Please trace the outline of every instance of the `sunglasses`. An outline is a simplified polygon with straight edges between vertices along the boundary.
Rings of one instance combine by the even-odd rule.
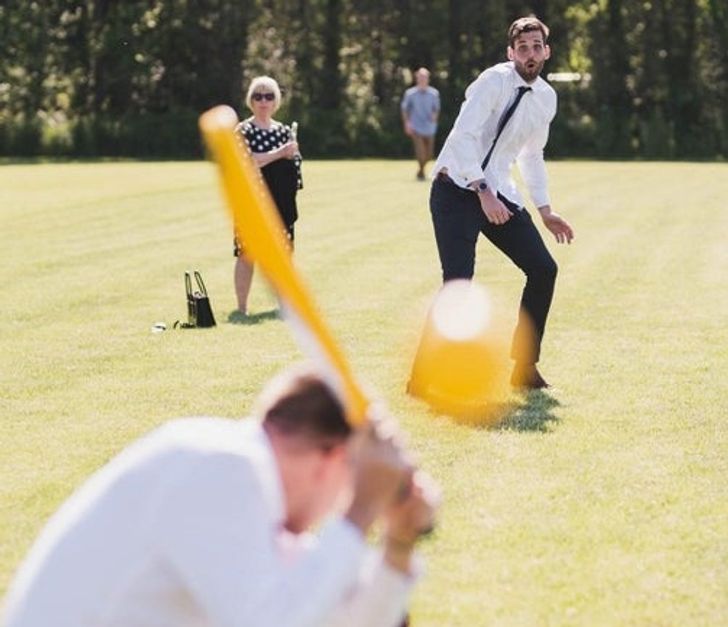
[[[254,93],[251,97],[253,101],[259,102],[265,100],[271,102],[275,100],[275,93]]]

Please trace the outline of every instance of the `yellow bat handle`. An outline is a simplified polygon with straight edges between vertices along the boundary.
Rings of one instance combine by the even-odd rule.
[[[218,167],[225,196],[238,240],[243,246],[245,255],[257,264],[283,301],[291,308],[308,330],[336,375],[349,423],[356,428],[364,423],[369,402],[354,377],[348,363],[333,336],[316,309],[310,296],[293,264],[284,232],[284,227],[273,201],[256,165],[250,156],[240,145],[233,132],[239,120],[234,110],[226,106],[218,106],[202,114],[199,119],[199,125],[206,145]]]

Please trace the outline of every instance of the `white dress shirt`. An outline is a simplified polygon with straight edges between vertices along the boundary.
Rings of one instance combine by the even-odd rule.
[[[18,572],[6,600],[5,627],[173,627],[198,626],[315,627],[330,625],[373,627],[396,625],[402,620],[413,579],[386,566],[380,553],[368,548],[359,531],[345,519],[333,519],[323,526],[320,535],[292,535],[283,529],[284,502],[279,473],[267,436],[257,420],[235,421],[212,418],[174,420],[133,444],[87,481],[51,519]]]
[[[487,69],[467,88],[460,112],[434,166],[433,177],[445,168],[450,178],[459,186],[466,187],[474,181],[484,178],[493,192],[499,192],[520,206],[524,206],[523,200],[511,176],[511,167],[516,161],[534,203],[538,207],[550,204],[543,153],[548,137],[549,125],[556,113],[557,99],[555,91],[540,76],[531,84],[526,83],[516,71],[513,62],[505,62]],[[481,165],[492,144],[501,117],[515,97],[519,86],[530,86],[532,91],[526,93],[500,136],[484,173],[481,169]]]

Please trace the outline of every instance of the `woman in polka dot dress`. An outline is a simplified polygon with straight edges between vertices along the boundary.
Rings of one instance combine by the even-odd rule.
[[[274,120],[272,116],[280,106],[281,96],[279,85],[272,77],[260,76],[253,79],[247,91],[246,104],[254,114],[240,123],[236,129],[236,133],[242,142],[247,146],[259,168],[275,202],[292,248],[294,240],[294,224],[298,216],[296,201],[297,191],[303,187],[301,173],[301,158],[298,146],[290,127]],[[239,312],[247,316],[247,302],[253,275],[253,265],[245,259],[241,252],[240,244],[235,240],[234,252],[236,257],[235,272],[235,286]]]

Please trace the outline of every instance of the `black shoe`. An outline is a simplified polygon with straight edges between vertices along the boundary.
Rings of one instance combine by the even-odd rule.
[[[511,376],[511,384],[514,388],[526,390],[532,390],[549,388],[550,386],[540,374],[534,364],[516,364]]]
[[[418,172],[416,176],[416,179],[419,181],[424,181],[426,177],[425,176],[424,172]]]

